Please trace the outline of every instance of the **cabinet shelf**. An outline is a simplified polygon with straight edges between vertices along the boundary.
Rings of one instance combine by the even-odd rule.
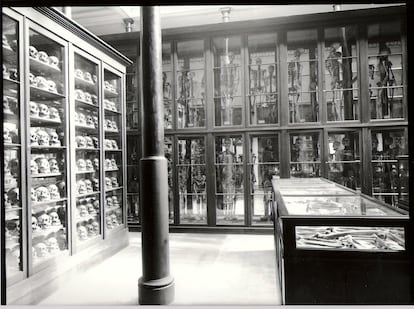
[[[98,110],[99,108],[99,106],[94,104],[90,102],[85,101],[77,99],[75,99],[75,104],[76,102],[77,106],[86,108],[94,110]]]
[[[61,70],[57,67],[41,61],[37,59],[30,57],[29,56],[30,62],[30,67],[31,71],[39,72],[44,73],[45,71],[50,74],[56,76],[54,75],[59,75],[59,77],[62,73]]]
[[[112,110],[105,108],[104,110],[106,114],[110,114],[119,115],[123,114],[121,112]]]
[[[60,198],[60,199],[44,201],[40,202],[32,202],[32,206],[33,208],[37,208],[43,206],[51,204],[59,203],[62,202],[67,201],[67,198]]]
[[[3,87],[7,88],[10,87],[15,87],[19,85],[20,83],[20,81],[15,80],[8,78],[3,78]]]
[[[36,127],[36,125],[40,125],[45,126],[43,125],[59,126],[63,123],[62,122],[61,120],[56,120],[48,118],[35,117],[31,116],[30,119],[31,123],[33,123]]]
[[[97,90],[97,84],[85,80],[78,77],[75,77],[75,88],[78,88],[80,86],[79,88],[81,88],[86,90],[92,94],[96,94]]]
[[[40,227],[34,231],[32,231],[32,234],[33,238],[39,239],[40,238],[44,238],[50,235],[50,234],[58,232],[59,230],[63,230],[66,228],[61,224],[59,225],[55,225],[57,226],[52,225],[45,229],[40,228]]]
[[[105,192],[109,192],[118,190],[123,189],[123,186],[118,186],[120,187],[111,188],[107,188],[106,187]]]
[[[31,98],[37,98],[43,100],[53,100],[62,99],[66,97],[62,94],[57,93],[48,91],[46,90],[31,86],[30,87],[30,94]]]
[[[62,173],[46,173],[42,174],[37,174],[31,175],[32,178],[44,178],[55,177],[62,176]]]
[[[11,143],[4,143],[4,145],[3,143],[4,147],[9,148],[17,148],[21,147],[21,144]]]
[[[76,130],[83,130],[91,132],[95,132],[98,133],[98,129],[94,127],[92,127],[76,124],[75,126]]]
[[[97,218],[99,216],[99,212],[98,211],[95,215],[91,215],[89,214],[85,216],[80,216],[77,214],[75,218],[75,220],[77,223],[82,222],[87,222],[92,219],[92,220]]]
[[[91,171],[76,171],[77,176],[78,175],[87,174],[92,174],[98,172],[95,170]]]
[[[87,147],[78,147],[77,146],[76,151],[84,151],[93,152],[97,152],[101,150],[97,148]]]
[[[104,92],[105,98],[117,98],[119,97],[119,93],[110,91],[110,90],[105,89]]]
[[[120,209],[120,206],[115,206],[113,207],[109,207],[105,208],[105,213],[107,213],[115,211],[118,209]]]
[[[105,172],[112,172],[119,171],[119,169],[117,168],[115,169],[105,169]]]
[[[80,198],[84,198],[90,196],[97,195],[101,193],[100,191],[95,191],[91,192],[83,194],[76,194],[76,198],[78,199]]]
[[[47,146],[33,145],[29,145],[32,151],[40,151],[49,150],[53,151],[64,150],[68,147],[64,146]]]
[[[122,152],[122,149],[105,149],[105,152]]]

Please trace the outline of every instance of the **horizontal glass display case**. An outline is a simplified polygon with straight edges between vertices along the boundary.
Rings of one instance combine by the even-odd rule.
[[[346,187],[322,178],[300,179],[279,179],[273,178],[275,243],[278,268],[284,304],[364,304],[369,303],[382,304],[407,302],[410,298],[409,281],[409,262],[407,246],[408,225],[409,217],[406,211],[364,195]],[[332,281],[337,283],[332,287]]]

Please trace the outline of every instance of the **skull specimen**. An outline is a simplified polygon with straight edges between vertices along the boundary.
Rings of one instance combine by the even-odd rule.
[[[31,100],[29,104],[30,108],[30,116],[35,117],[39,117],[39,107],[37,103],[32,101]]]
[[[51,237],[47,239],[46,244],[47,242],[48,252],[53,255],[54,255],[58,253],[59,252],[59,248],[57,239],[55,237]]]
[[[49,135],[46,131],[40,129],[37,131],[38,139],[38,144],[41,146],[49,146],[49,144],[50,140]]]
[[[106,99],[104,101],[104,108],[106,109],[110,109],[110,100]]]
[[[8,200],[11,204],[12,205],[17,205],[19,202],[19,188],[12,188],[7,192],[7,196]]]
[[[95,177],[93,177],[92,180],[93,190],[95,191],[99,191],[99,179]]]
[[[88,238],[87,231],[86,227],[84,226],[80,226],[77,231],[78,232],[78,236],[79,240],[86,240]]]
[[[76,69],[75,72],[75,76],[78,78],[83,79],[83,77],[84,75],[82,70],[78,69]]]
[[[113,206],[119,206],[119,202],[117,196],[112,196],[112,202]]]
[[[39,145],[38,141],[38,137],[37,130],[36,128],[30,128],[30,141],[31,145]]]
[[[83,91],[79,89],[76,89],[75,92],[75,98],[78,100],[84,101],[85,100],[85,96]]]
[[[36,202],[37,200],[37,193],[35,189],[33,188],[31,188],[31,200],[32,202]]]
[[[87,115],[86,118],[86,125],[89,127],[95,128],[95,123],[94,125],[93,117],[91,115]]]
[[[35,245],[36,255],[38,257],[46,257],[48,255],[47,246],[43,243],[39,243]]]
[[[105,177],[105,188],[108,189],[112,189],[112,185],[111,178],[109,177]]]
[[[112,164],[110,159],[105,159],[105,168],[107,169],[111,169],[112,168]]]
[[[29,46],[29,56],[35,59],[38,59],[38,50],[33,46]]]
[[[47,81],[44,77],[40,76],[36,76],[36,80],[35,82],[37,87],[44,90],[48,90],[49,86]]]
[[[86,194],[87,192],[85,182],[83,180],[79,180],[77,183],[77,186],[78,194]]]
[[[50,159],[49,160],[50,172],[53,173],[59,173],[60,171],[58,163],[56,159],[52,158]]]
[[[32,232],[34,232],[38,230],[39,229],[38,222],[37,218],[33,216],[32,215],[32,220],[31,218],[32,224],[31,222],[32,228]]]
[[[86,81],[93,82],[91,73],[87,72],[84,73],[84,78]]]
[[[106,82],[105,80],[104,85],[105,90],[110,90],[110,84],[107,80]]]
[[[106,126],[106,128],[109,130],[113,130],[113,128],[112,121],[108,119],[105,120]]]
[[[111,163],[112,169],[117,169],[117,167],[118,169],[117,164],[115,159],[111,159]]]
[[[50,113],[49,108],[46,104],[39,104],[39,117],[44,118],[49,118]]]
[[[110,216],[106,216],[105,220],[107,229],[112,229],[113,227],[112,218]]]
[[[10,129],[6,127],[4,127],[3,132],[4,142],[7,143],[12,143],[12,139],[10,135]]]
[[[10,108],[10,104],[8,98],[5,96],[3,96],[3,111],[6,113],[10,113],[8,114],[12,113],[11,109]]]
[[[85,101],[89,103],[93,103],[92,102],[91,94],[88,92],[84,92]]]
[[[50,115],[49,113],[50,119],[52,119],[60,122],[61,121],[60,114],[57,108],[53,107],[50,107],[49,109]]]
[[[88,224],[86,225],[88,237],[92,237],[96,235],[95,234],[92,224]]]
[[[113,206],[113,202],[111,197],[106,197],[106,206],[108,207],[112,207]]]
[[[13,80],[18,80],[18,73],[17,69],[11,68],[13,69],[9,69],[9,78]]]
[[[50,216],[46,214],[43,214],[38,217],[38,224],[41,229],[48,229],[51,225],[51,220]]]
[[[99,225],[99,223],[95,221],[91,223],[93,224],[92,225],[94,230],[95,235],[99,234],[100,230]]]
[[[93,160],[88,159],[86,161],[85,159],[86,169],[88,171],[94,171],[94,167],[92,161]]]
[[[79,113],[79,124],[82,125],[86,125],[86,118],[85,114],[81,113]]]
[[[77,147],[86,147],[86,141],[84,137],[82,136],[76,136],[76,139]]]
[[[94,148],[99,148],[99,139],[96,137],[92,137],[93,142],[94,144]]]
[[[110,109],[113,111],[117,111],[117,110],[115,102],[111,101],[110,102]]]
[[[39,158],[35,160],[38,166],[39,173],[43,174],[46,173],[50,173],[50,166],[49,161],[45,158]]]
[[[117,141],[115,140],[111,140],[112,144],[112,149],[118,149]]]
[[[113,187],[118,187],[119,186],[118,181],[116,177],[111,177],[112,188]]]
[[[49,63],[48,54],[44,51],[39,51],[38,54],[38,59],[43,62],[48,64]]]
[[[87,193],[92,193],[93,191],[92,181],[88,179],[87,179],[84,181],[85,183]]]
[[[105,139],[105,148],[108,149],[112,149],[112,144],[111,140],[107,139]]]
[[[100,208],[100,204],[99,200],[94,200],[93,202],[93,206],[98,213]]]
[[[50,191],[50,196],[52,200],[56,200],[61,198],[58,187],[54,184],[50,184],[48,187],[49,193]]]
[[[75,112],[74,116],[74,120],[75,124],[78,124],[79,122],[79,113],[77,112]]]
[[[92,203],[88,203],[86,206],[88,210],[89,215],[94,216],[97,214],[96,210],[93,205]]]
[[[77,167],[78,171],[85,171],[86,169],[86,164],[84,159],[78,159],[77,163]]]
[[[49,213],[49,215],[51,219],[51,225],[54,226],[60,226],[61,224],[61,222],[57,213],[58,212],[53,211]]]
[[[51,80],[47,80],[48,86],[48,91],[55,93],[57,93],[57,87],[55,82]]]
[[[59,59],[55,56],[49,56],[49,65],[50,65],[54,67],[58,68],[59,63]]]
[[[39,186],[36,190],[37,201],[40,202],[50,201],[50,193],[49,191],[46,187],[42,186],[40,188]]]
[[[88,215],[88,211],[86,205],[80,205],[79,208],[79,215],[82,217],[84,217]]]
[[[112,128],[114,131],[118,131],[118,127],[116,121],[113,121],[112,124]]]
[[[51,131],[49,134],[50,144],[52,146],[56,146],[60,147],[61,145],[61,140],[60,142],[58,134],[54,131]]]
[[[114,214],[112,214],[111,217],[112,222],[113,226],[118,226],[119,225],[117,219],[116,215]]]
[[[93,82],[96,83],[97,83],[97,76],[96,75],[92,75]]]
[[[88,136],[85,136],[86,147],[91,148],[93,148],[94,147],[92,138]]]
[[[29,82],[30,86],[37,87],[37,81],[35,75],[33,73],[29,73]]]
[[[91,98],[92,102],[94,105],[98,105],[98,99],[97,95],[91,95]]]

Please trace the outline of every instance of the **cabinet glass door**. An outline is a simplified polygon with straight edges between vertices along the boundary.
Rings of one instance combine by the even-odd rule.
[[[7,283],[10,284],[14,282],[19,278],[23,277],[23,257],[22,246],[24,229],[22,219],[24,205],[20,195],[22,187],[22,155],[21,107],[20,96],[20,69],[19,48],[20,44],[19,39],[19,25],[17,21],[3,14],[2,27],[3,27],[2,38],[3,66],[3,134],[4,142],[3,147],[4,173],[3,194],[5,210],[5,251]]]
[[[163,74],[162,72],[163,78],[163,92],[164,114],[164,123],[165,129],[173,129],[173,115],[172,111],[173,103],[173,91],[172,87],[173,83],[172,79],[173,77],[173,71],[172,73],[173,67],[171,57],[171,43],[163,43],[162,46],[162,66]]]
[[[308,132],[304,133],[290,133],[290,152],[291,156],[290,163],[290,173],[291,177],[320,177],[320,133],[316,132]]]
[[[28,49],[30,94],[29,109],[28,115],[30,120],[29,125],[30,129],[29,134],[28,174],[30,193],[31,227],[32,264],[36,270],[40,267],[46,266],[50,259],[68,250],[67,229],[68,225],[67,218],[68,193],[67,188],[68,175],[67,140],[68,136],[67,125],[65,69],[66,58],[64,43],[50,38],[49,34],[41,28],[33,27],[39,30],[29,29],[29,45]]]
[[[105,153],[104,170],[105,170],[103,187],[105,190],[105,221],[106,231],[109,232],[124,224],[123,201],[124,196],[123,158],[123,146],[122,131],[123,127],[122,114],[122,81],[121,77],[106,69],[104,71],[104,117],[103,121],[104,135],[104,145]]]
[[[75,130],[74,139],[75,151],[73,163],[76,167],[72,176],[75,180],[73,187],[75,199],[73,216],[76,232],[73,242],[75,243],[77,248],[82,247],[84,243],[92,239],[100,238],[102,233],[101,222],[101,195],[102,187],[100,182],[101,160],[101,148],[99,94],[99,67],[97,63],[75,52],[74,57],[74,102],[75,107],[74,120]]]

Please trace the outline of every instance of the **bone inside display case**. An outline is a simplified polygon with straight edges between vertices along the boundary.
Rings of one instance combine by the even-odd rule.
[[[309,303],[390,303],[406,301],[409,294],[405,283],[409,281],[409,270],[407,240],[409,214],[404,210],[390,205],[323,178],[301,179],[292,179],[273,179],[273,187],[275,199],[274,212],[275,241],[277,261],[284,303],[288,304]],[[346,295],[335,290],[327,294],[322,288],[334,280],[339,281],[349,291]],[[355,267],[367,270],[363,273],[355,273]],[[298,288],[303,289],[304,293],[295,292]],[[352,284],[347,278],[354,275]],[[381,277],[376,275],[381,271]],[[394,281],[395,286],[389,283]],[[358,290],[362,286],[366,288]]]

